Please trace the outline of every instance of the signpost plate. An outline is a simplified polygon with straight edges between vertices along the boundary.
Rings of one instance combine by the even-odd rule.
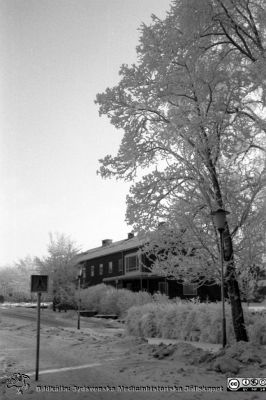
[[[48,290],[48,275],[31,275],[31,292],[35,292],[40,293],[49,291]]]

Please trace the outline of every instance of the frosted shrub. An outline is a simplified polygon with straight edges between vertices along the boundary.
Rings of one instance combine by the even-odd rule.
[[[162,337],[167,338],[178,339],[183,336],[183,332],[184,326],[186,322],[188,314],[188,310],[186,305],[182,303],[174,304],[168,303],[165,307],[165,311],[161,319],[160,323],[161,327]]]
[[[99,307],[99,309],[100,313],[107,314],[114,314],[118,315],[119,314],[118,301],[118,295],[117,290],[111,287],[110,286],[104,295],[100,300]]]
[[[120,316],[124,316],[128,309],[133,306],[137,305],[136,300],[136,294],[126,289],[120,289],[116,292],[118,292],[117,301],[117,305],[118,311]]]
[[[177,338],[178,336],[178,329],[180,320],[180,316],[176,308],[172,307],[168,309],[167,310],[162,317],[160,325],[161,336],[164,338]]]
[[[143,336],[152,337],[158,337],[159,335],[158,328],[158,324],[156,320],[156,312],[154,311],[150,311],[141,316],[140,323],[140,328],[143,335]]]
[[[109,314],[115,314],[121,317],[125,317],[127,333],[131,335],[141,336],[159,337],[184,340],[199,340],[203,342],[216,343],[221,343],[222,325],[222,316],[221,303],[200,303],[197,301],[182,301],[177,298],[173,300],[169,300],[167,296],[157,293],[153,296],[146,292],[133,292],[126,289],[116,289],[103,283],[89,288],[81,290],[81,304],[83,309],[87,309],[94,310],[100,313]],[[244,316],[249,338],[252,343],[259,344],[266,344],[266,315],[252,315],[248,309],[244,309]],[[227,303],[225,306],[226,314],[226,319],[227,339],[230,344],[234,343],[235,339],[231,317],[230,307]]]
[[[98,284],[100,285],[93,286],[86,289],[82,289],[80,292],[81,302],[81,307],[84,309],[94,310],[98,312],[100,311],[100,302],[103,297],[107,295],[106,294],[110,288],[104,284]],[[78,292],[76,292],[76,300],[78,297]]]
[[[206,341],[210,343],[221,343],[222,339],[222,321],[221,317],[214,317],[216,318],[212,319],[211,323],[209,326],[209,335],[206,334]]]
[[[141,327],[141,318],[143,314],[143,309],[140,307],[136,306],[129,309],[127,314],[126,321],[126,325],[127,333],[134,336],[143,336],[142,330]]]
[[[149,293],[145,291],[140,291],[142,292],[133,293],[137,296],[135,297],[136,303],[136,305],[142,305],[153,302],[152,301],[152,295]]]
[[[135,335],[134,331],[135,332],[139,332],[139,336],[147,336],[152,333],[153,337],[156,331],[156,336],[159,336],[159,320],[163,312],[162,310],[163,306],[159,304],[152,303],[148,303],[141,306],[136,306],[129,309],[127,313],[125,321],[126,321],[126,325],[127,331],[130,335]]]
[[[199,329],[197,318],[197,314],[196,310],[191,310],[188,314],[185,322],[183,326],[182,332],[181,335],[181,339],[185,340],[189,340],[191,333],[191,332]]]
[[[206,303],[178,302],[174,303],[169,301],[168,303],[159,303],[155,302],[141,306],[129,309],[126,319],[127,332],[132,335],[143,336],[154,336],[173,339],[199,341],[213,343],[221,343],[222,339],[222,318],[221,303]],[[251,342],[257,344],[266,344],[266,316],[251,315],[249,312],[245,317],[246,324],[249,336]],[[225,304],[227,337],[228,343],[232,344],[235,342],[235,338],[229,305]]]
[[[266,316],[259,316],[257,315],[255,319],[254,317],[253,324],[248,325],[248,333],[250,341],[254,344],[259,345],[266,345]]]
[[[198,323],[200,327],[200,335],[199,340],[203,342],[208,342],[210,335],[209,329],[212,322],[212,318],[211,313],[207,311],[206,307],[199,309],[199,313],[197,317],[198,319]]]
[[[115,314],[119,316],[125,316],[127,310],[133,306],[138,305],[142,305],[153,301],[152,295],[146,292],[133,292],[129,290],[125,289],[117,289],[112,286],[103,284],[99,284],[86,289],[82,289],[80,293],[81,299],[81,305],[83,309],[95,310],[99,313],[108,314]],[[76,290],[76,300],[78,300],[79,293]],[[161,298],[165,301],[164,297]]]
[[[129,290],[125,289],[118,289],[117,292],[117,304],[120,316],[125,316],[128,309],[132,307],[132,306],[141,305],[148,303],[152,301],[152,298],[150,294],[146,292],[133,292]]]
[[[158,292],[154,294],[153,293],[152,300],[155,302],[157,302],[161,304],[164,303],[168,303],[169,301],[169,297],[165,294],[163,294],[159,292]]]

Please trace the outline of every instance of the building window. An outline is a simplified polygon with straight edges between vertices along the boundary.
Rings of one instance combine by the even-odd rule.
[[[94,266],[91,266],[91,276],[92,278],[95,274],[95,270]]]
[[[86,268],[84,265],[82,268],[82,278],[85,279],[86,277]]]
[[[113,263],[111,260],[108,264],[108,272],[111,274],[113,271]]]
[[[99,267],[99,274],[102,275],[103,275],[103,264],[100,264]]]
[[[132,254],[125,256],[125,272],[128,273],[139,270],[139,263],[138,254],[136,253],[134,254]]]
[[[164,282],[166,281],[162,282],[159,282],[158,285],[158,289],[160,293],[168,295],[168,282]]]
[[[118,260],[118,268],[119,272],[123,272],[123,262],[122,258]]]
[[[189,295],[196,296],[197,294],[197,285],[195,284],[183,284],[183,295]]]

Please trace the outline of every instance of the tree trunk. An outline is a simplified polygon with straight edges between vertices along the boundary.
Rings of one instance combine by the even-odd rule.
[[[245,326],[244,319],[243,311],[241,302],[240,293],[238,282],[236,278],[235,269],[233,246],[232,240],[227,221],[226,224],[224,234],[224,259],[226,263],[225,279],[225,283],[230,300],[231,308],[232,319],[236,341],[248,341],[248,338]],[[218,206],[223,209],[224,207],[222,195],[218,179],[216,170],[214,166],[209,151],[209,158],[208,167],[210,174],[216,199]]]
[[[243,311],[241,302],[240,293],[238,282],[236,278],[234,261],[233,252],[232,240],[229,231],[227,223],[226,228],[224,232],[224,258],[226,262],[227,267],[225,273],[225,281],[231,305],[232,318],[236,341],[248,341],[248,338],[245,326],[244,319]]]

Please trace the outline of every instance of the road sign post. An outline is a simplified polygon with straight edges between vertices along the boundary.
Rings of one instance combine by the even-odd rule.
[[[78,302],[78,316],[77,329],[80,330],[80,317],[81,301],[80,293],[81,283],[81,275],[79,275],[78,278],[78,293],[79,297]]]
[[[36,365],[35,376],[35,380],[38,381],[39,377],[39,364],[40,342],[40,319],[41,297],[41,293],[46,292],[47,292],[48,288],[48,276],[46,275],[32,275],[31,278],[31,292],[37,292],[37,334],[36,355]]]
[[[36,367],[35,376],[35,380],[38,381],[39,375],[39,359],[40,341],[40,314],[41,296],[41,292],[38,292],[37,297],[37,337],[36,356]]]

